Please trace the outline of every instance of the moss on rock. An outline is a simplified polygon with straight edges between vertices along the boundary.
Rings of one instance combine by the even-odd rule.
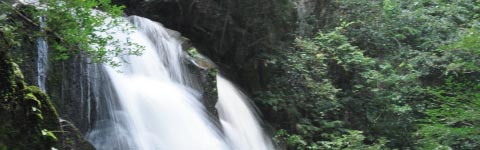
[[[5,149],[12,150],[35,149],[50,149],[53,147],[57,147],[57,139],[55,131],[59,131],[58,116],[54,108],[51,104],[47,96],[36,87],[32,86],[26,86],[21,72],[17,65],[8,57],[6,51],[0,51],[0,135],[0,150]]]

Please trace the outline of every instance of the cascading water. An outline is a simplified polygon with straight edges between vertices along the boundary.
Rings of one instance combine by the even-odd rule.
[[[112,95],[105,101],[116,101],[116,104],[111,104],[111,111],[106,112],[112,114],[110,123],[99,125],[87,136],[98,149],[140,149],[144,150],[163,149],[181,150],[194,149],[228,149],[227,145],[223,139],[221,133],[208,118],[202,105],[198,100],[198,93],[184,84],[184,77],[181,53],[181,42],[170,36],[166,29],[159,24],[144,18],[136,17],[129,18],[139,30],[127,36],[135,42],[145,47],[144,53],[140,56],[127,56],[122,58],[129,62],[116,69],[105,64],[106,72],[111,81],[113,89],[117,96]],[[119,39],[126,38],[127,35],[114,35]]]
[[[221,123],[224,128],[225,133],[230,143],[235,149],[242,150],[269,150],[274,148],[270,140],[263,132],[262,128],[258,122],[257,117],[255,111],[245,95],[237,89],[235,87],[233,84],[223,77],[217,74],[217,85],[219,101],[217,103],[216,107],[218,111],[220,118]]]
[[[37,82],[38,86],[41,90],[45,92],[46,90],[45,82],[46,78],[47,75],[46,75],[48,63],[48,45],[45,39],[41,37],[40,37],[36,39],[37,47],[37,52],[38,50],[37,57]],[[43,31],[43,27],[44,29],[45,25],[44,17],[40,17],[39,19],[40,25],[40,31],[44,32]]]
[[[86,87],[83,87],[83,75],[80,76],[80,91],[86,93],[81,93],[81,104],[86,103],[86,109],[92,109],[90,99],[94,99],[95,125],[86,135],[87,139],[98,149],[145,150],[156,150],[160,149],[173,150],[269,150],[274,148],[271,142],[263,132],[252,106],[246,97],[227,80],[217,75],[217,84],[219,100],[217,106],[223,131],[208,116],[203,105],[199,100],[199,94],[192,86],[193,81],[183,63],[185,58],[181,46],[182,42],[174,37],[171,31],[165,28],[160,24],[144,18],[134,16],[129,18],[131,24],[137,28],[133,33],[127,34],[121,29],[111,29],[115,40],[125,43],[133,42],[145,47],[144,53],[140,56],[125,55],[121,58],[116,58],[119,63],[124,60],[128,62],[117,68],[106,65],[87,64],[84,69],[83,63],[78,64],[80,71],[86,70],[86,77],[93,78],[86,81]],[[38,71],[38,86],[45,92],[46,69],[48,65],[48,45],[44,38],[37,38],[38,56],[37,63]],[[23,3],[32,4],[38,2],[37,0],[22,0]],[[45,26],[43,17],[40,18],[41,30]],[[90,110],[87,110],[87,121],[90,121]],[[117,28],[129,28],[121,26]]]
[[[46,92],[46,87],[45,83],[47,74],[48,60],[48,45],[44,37],[39,37],[36,39],[37,53],[37,59],[36,63],[37,67],[37,86],[44,92]],[[24,5],[32,5],[37,7],[39,5],[39,1],[37,0],[19,0],[18,2],[23,4]],[[39,24],[39,28],[40,32],[44,32],[44,29],[46,25],[44,16],[38,18]]]
[[[97,149],[130,149],[153,150],[161,149],[172,150],[224,150],[228,149],[241,150],[260,150],[273,149],[272,144],[263,133],[250,106],[242,95],[227,81],[219,76],[218,81],[219,102],[218,107],[225,134],[216,126],[213,120],[208,117],[205,108],[199,100],[199,93],[192,87],[188,71],[183,63],[185,60],[180,41],[171,35],[172,33],[160,24],[144,18],[134,16],[128,18],[137,29],[132,33],[126,34],[119,32],[115,34],[114,38],[120,40],[130,39],[135,43],[144,46],[144,53],[140,56],[125,56],[120,59],[129,62],[119,67],[112,67],[105,65],[96,73],[104,83],[93,84],[94,87],[100,86],[96,94],[104,98],[103,102],[98,100],[96,110],[97,114],[95,127],[86,136],[94,144]]]

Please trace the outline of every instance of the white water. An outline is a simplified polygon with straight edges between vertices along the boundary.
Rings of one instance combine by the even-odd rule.
[[[100,95],[105,101],[97,101],[96,111],[97,113],[95,126],[87,135],[88,140],[98,149],[103,150],[108,149],[137,150],[225,150],[229,149],[238,150],[261,150],[274,149],[269,139],[263,132],[257,120],[256,114],[247,100],[231,83],[221,77],[217,78],[219,98],[218,106],[223,133],[208,116],[199,98],[199,93],[193,89],[184,62],[184,53],[181,46],[181,41],[175,38],[171,31],[165,28],[160,24],[144,18],[134,16],[129,18],[132,24],[137,29],[129,35],[119,31],[114,34],[114,39],[125,42],[129,39],[133,42],[145,47],[145,50],[141,56],[127,56],[120,58],[128,62],[117,68],[113,68],[108,65],[104,65],[102,71],[92,73],[100,76],[105,75],[107,79],[93,86],[99,91],[94,91],[95,95]]]
[[[139,30],[128,36],[134,42],[145,46],[145,52],[140,56],[127,56],[123,58],[130,63],[124,64],[118,68],[113,68],[105,64],[106,71],[117,94],[118,106],[111,112],[116,120],[121,120],[116,123],[100,128],[94,129],[89,136],[90,139],[98,149],[131,149],[154,150],[158,149],[175,150],[194,150],[192,149],[204,150],[227,149],[228,147],[220,133],[221,133],[207,117],[204,108],[198,99],[198,94],[194,90],[183,84],[184,80],[183,66],[181,62],[182,56],[181,42],[169,35],[164,27],[159,24],[144,18],[136,17],[129,18]],[[123,39],[126,35],[118,34],[114,38]],[[118,144],[115,146],[109,145],[109,143]]]
[[[219,101],[217,103],[216,107],[218,111],[220,117],[221,123],[224,128],[225,133],[230,143],[235,149],[242,150],[270,150],[274,149],[274,148],[269,137],[264,134],[263,130],[258,122],[258,118],[253,107],[248,100],[248,98],[240,91],[229,81],[223,77],[217,74],[217,85]]]
[[[48,61],[48,44],[44,37],[38,37],[37,39],[36,37],[37,55],[37,59],[36,63],[37,67],[37,85],[40,89],[41,91],[46,92],[46,84]],[[39,1],[37,0],[17,0],[13,5],[13,6],[17,5],[17,2],[22,4],[23,5],[32,5],[36,7],[39,7]],[[44,16],[38,18],[39,20],[39,28],[40,32],[44,32],[44,29],[46,25],[45,18]]]
[[[44,92],[46,91],[46,88],[45,83],[47,74],[46,72],[48,65],[48,45],[45,39],[41,37],[40,37],[36,39],[37,47],[37,83],[39,88]],[[43,31],[43,27],[44,29],[45,25],[44,17],[40,17],[39,19],[40,25],[40,31],[44,32]]]
[[[92,81],[92,87],[96,102],[95,110],[97,114],[95,127],[87,134],[87,138],[98,150],[158,150],[162,149],[167,150],[268,150],[274,149],[269,137],[265,135],[259,123],[254,109],[247,99],[232,83],[220,76],[217,76],[218,102],[216,106],[218,110],[224,134],[215,124],[213,120],[208,118],[204,107],[199,100],[199,93],[192,88],[191,79],[186,72],[183,62],[184,56],[180,41],[173,36],[168,30],[158,23],[139,17],[132,16],[129,21],[138,29],[131,34],[123,33],[121,29],[115,29],[114,39],[126,43],[128,38],[145,47],[144,53],[140,56],[126,56],[121,58],[129,62],[118,68],[113,68],[105,64],[101,69],[97,65],[87,66],[87,76],[99,78]],[[38,57],[37,61],[38,73],[38,85],[41,90],[45,91],[46,70],[48,66],[48,45],[44,38],[37,38]],[[90,109],[90,94],[87,94],[87,109]],[[36,0],[25,0],[20,2],[30,3],[39,2]],[[43,29],[44,23],[44,18],[39,18]],[[86,121],[90,121],[90,110],[88,112]],[[105,101],[98,101],[101,96]],[[90,84],[85,88],[90,89]],[[84,91],[82,86],[79,91]],[[98,83],[100,79],[103,83]]]

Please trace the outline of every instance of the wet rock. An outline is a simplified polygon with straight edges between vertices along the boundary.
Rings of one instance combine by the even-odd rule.
[[[216,76],[217,70],[215,65],[212,61],[198,53],[195,48],[191,47],[188,51],[187,61],[186,63],[191,76],[198,82],[194,83],[193,87],[197,89],[201,94],[202,99],[204,105],[209,113],[217,122],[219,118],[218,113],[215,107],[218,99],[216,80]]]
[[[91,145],[88,141],[87,142],[83,136],[81,136],[80,132],[75,126],[75,125],[70,122],[66,120],[61,119],[60,124],[61,122],[62,135],[61,135],[63,139],[60,142],[61,146],[62,144],[63,149],[74,150],[93,150],[95,149],[92,144]]]
[[[248,91],[250,91],[261,88],[266,79],[261,67],[255,67],[246,66],[246,64],[254,64],[258,66],[264,62],[260,57],[262,53],[274,51],[272,49],[287,47],[281,41],[289,38],[288,33],[294,29],[294,16],[295,10],[292,3],[290,6],[289,1],[274,2],[267,0],[226,0],[222,1],[212,0],[151,0],[147,1],[125,0],[113,0],[114,3],[126,6],[126,13],[129,15],[137,15],[151,19],[162,23],[168,28],[178,31],[190,39],[192,44],[198,49],[200,53],[211,59],[223,73],[233,77],[235,82]]]
[[[1,50],[0,53],[0,149],[45,149],[58,148],[57,135],[56,131],[60,131],[58,121],[58,116],[53,106],[47,96],[36,87],[32,86],[27,86],[23,80],[23,76],[18,66],[10,60],[6,51]]]
[[[71,111],[71,114],[80,114],[80,109],[77,104],[70,102],[70,107],[64,107],[62,100],[58,99],[51,101],[49,97],[36,86],[26,86],[30,84],[37,85],[36,59],[36,49],[33,39],[26,38],[21,47],[11,47],[0,50],[0,106],[0,149],[49,149],[53,148],[60,149],[87,150],[94,149],[88,142],[84,141],[80,130],[71,130],[71,128],[62,128],[59,121],[59,115],[57,112],[57,107],[64,111]],[[55,82],[47,82],[51,89],[56,89]],[[50,81],[60,81],[63,79],[54,78],[50,78]],[[58,98],[60,94],[56,95],[55,90],[51,90],[54,96]],[[87,119],[81,118],[76,121],[83,122]],[[63,144],[69,141],[75,141],[71,144]],[[55,72],[50,72],[50,76],[54,77]],[[13,56],[16,59],[10,59],[9,55]],[[75,91],[85,95],[77,89]],[[52,69],[58,72],[57,68]],[[19,62],[19,65],[13,62]],[[27,72],[25,75],[21,72]],[[70,95],[73,97],[79,95]],[[78,116],[69,116],[74,118]],[[77,107],[72,106],[77,105]]]

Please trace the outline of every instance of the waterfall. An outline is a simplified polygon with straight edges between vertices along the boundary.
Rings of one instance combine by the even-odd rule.
[[[46,87],[45,82],[47,77],[48,57],[48,44],[44,37],[38,37],[37,39],[36,37],[37,54],[37,58],[36,62],[37,68],[37,86],[44,92],[46,92]],[[46,17],[42,16],[38,18],[39,20],[39,28],[40,32],[44,32],[44,29],[46,25],[45,18]],[[39,5],[37,0],[19,0],[18,2],[23,4],[26,5],[31,5],[35,6]]]
[[[263,132],[262,128],[258,122],[257,117],[255,111],[245,95],[237,89],[236,89],[234,85],[223,77],[217,74],[217,84],[218,94],[219,100],[216,106],[219,114],[222,126],[224,127],[225,133],[230,143],[235,149],[242,150],[267,150],[274,149],[272,144],[270,140]]]
[[[207,114],[205,108],[201,102],[200,95],[191,84],[193,79],[189,77],[189,73],[184,64],[186,58],[181,46],[182,42],[176,38],[177,33],[165,28],[160,24],[142,17],[133,16],[128,19],[131,25],[135,27],[135,32],[128,34],[117,31],[114,35],[114,39],[125,43],[127,38],[144,47],[144,51],[141,56],[125,55],[117,60],[127,62],[118,67],[112,67],[106,64],[91,73],[100,80],[91,84],[95,94],[101,99],[96,98],[96,114],[94,128],[87,133],[87,139],[98,149],[103,150],[107,149],[174,150],[260,150],[273,149],[272,144],[263,133],[253,110],[241,93],[237,91],[231,83],[218,76],[219,102],[217,107],[221,116],[223,131],[216,124]]]
[[[39,37],[36,39],[37,47],[37,83],[39,88],[44,92],[46,91],[45,81],[47,76],[46,72],[48,64],[48,45],[45,39],[41,37]],[[43,28],[45,27],[45,22],[44,17],[39,17],[40,27],[40,31],[43,32]]]
[[[203,149],[208,150],[229,149],[219,130],[207,116],[204,108],[198,98],[199,94],[185,84],[182,60],[181,42],[171,36],[163,26],[147,19],[138,17],[130,17],[131,22],[138,30],[128,35],[119,34],[114,36],[119,40],[129,38],[146,48],[142,56],[126,56],[122,58],[128,62],[117,68],[104,65],[105,71],[111,82],[111,90],[107,91],[108,95],[105,100],[111,102],[109,111],[104,112],[112,115],[105,120],[100,120],[94,129],[87,136],[92,143],[99,149],[133,149],[152,150],[161,149],[174,150]]]
[[[200,99],[200,94],[195,88],[192,79],[184,63],[186,58],[181,46],[183,42],[178,39],[179,33],[164,28],[161,24],[142,17],[132,16],[127,19],[131,22],[125,26],[120,25],[112,29],[107,33],[98,33],[98,37],[113,34],[114,43],[124,43],[129,46],[123,48],[128,49],[132,48],[131,42],[141,45],[146,49],[141,56],[137,56],[125,54],[120,58],[114,58],[116,62],[127,62],[119,67],[113,67],[107,64],[94,64],[74,63],[73,73],[80,72],[78,79],[74,77],[72,80],[77,80],[78,89],[80,102],[80,110],[86,112],[86,122],[94,121],[94,125],[86,135],[87,140],[93,144],[96,149],[105,150],[228,150],[269,150],[274,149],[272,143],[262,130],[253,106],[243,94],[230,82],[221,76],[217,76],[218,102],[216,106],[220,117],[220,124],[209,117]],[[45,92],[46,71],[48,66],[48,46],[46,40],[40,37],[36,39],[38,52],[37,64],[38,74],[37,79],[39,88]],[[63,90],[69,83],[61,82],[61,94],[62,100],[68,99]],[[136,28],[132,33],[126,33],[124,29],[132,26]],[[23,0],[19,2],[31,4],[37,3],[37,0]],[[44,17],[40,17],[41,32],[45,25]],[[74,113],[80,113],[79,117],[83,118],[83,112],[70,112]],[[114,44],[108,47],[115,49]]]

